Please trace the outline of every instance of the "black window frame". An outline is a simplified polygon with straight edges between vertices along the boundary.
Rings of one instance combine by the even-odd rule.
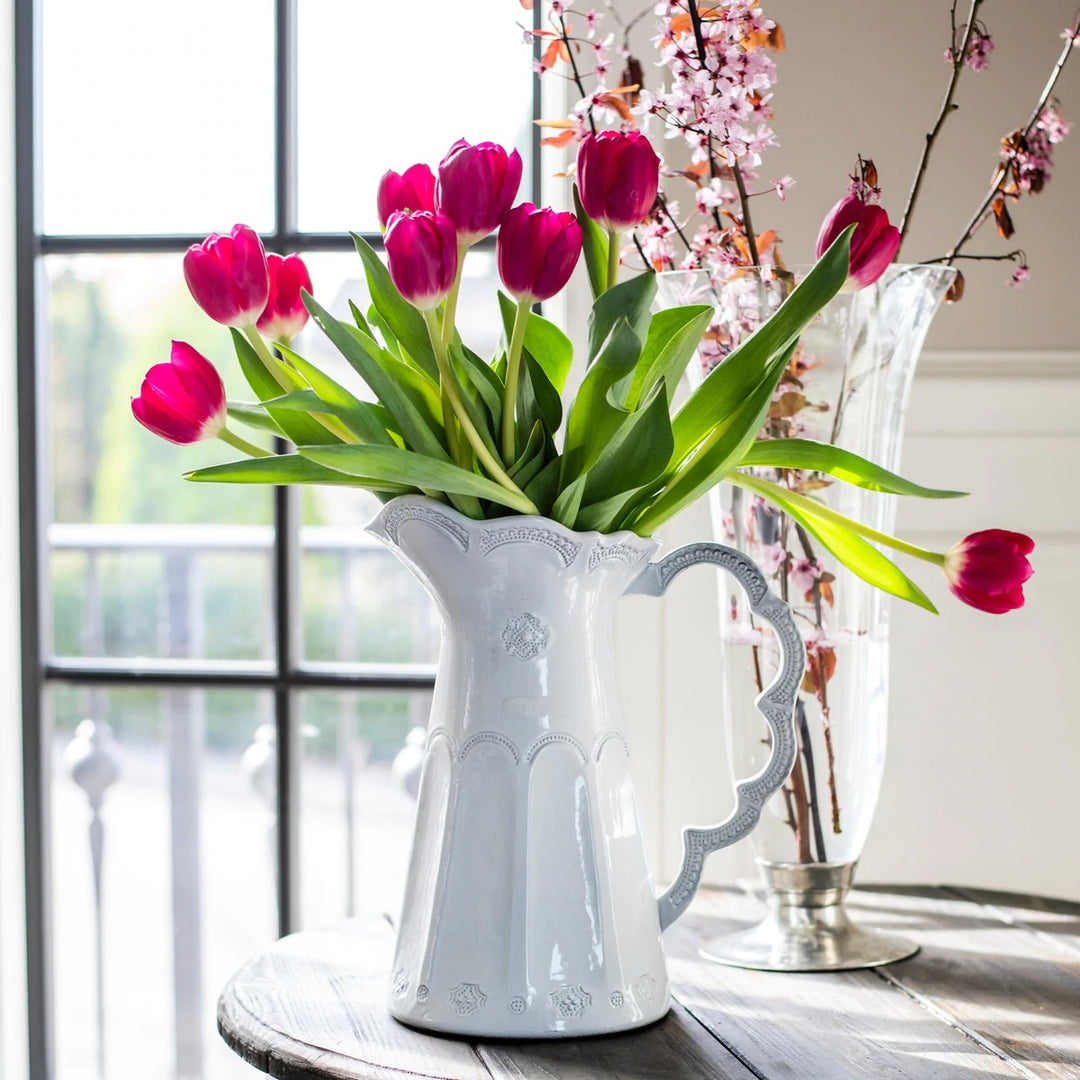
[[[295,929],[298,828],[297,777],[299,725],[294,717],[295,692],[303,689],[431,690],[432,670],[361,664],[348,673],[303,665],[296,649],[298,499],[294,488],[276,487],[273,498],[274,671],[266,674],[185,666],[183,671],[141,663],[135,671],[122,660],[105,663],[56,660],[45,647],[42,605],[47,601],[42,574],[46,561],[46,500],[40,471],[44,385],[37,356],[41,333],[42,260],[48,255],[106,253],[181,253],[204,236],[123,234],[101,235],[55,235],[41,231],[41,5],[47,0],[14,0],[17,394],[22,714],[22,766],[25,854],[24,876],[28,1019],[29,1080],[51,1080],[54,1075],[52,1018],[48,811],[51,734],[43,704],[45,688],[58,684],[184,688],[235,687],[273,691],[276,746],[277,835],[276,839],[278,932],[281,936]],[[274,0],[274,229],[262,237],[276,251],[327,252],[353,250],[348,234],[304,232],[297,226],[297,36],[299,0]],[[541,202],[540,132],[534,122],[527,179],[531,200]],[[523,57],[522,78],[532,78],[531,119],[540,119],[541,90]],[[534,28],[540,29],[540,3],[533,10]],[[539,39],[534,39],[533,58],[540,59]],[[364,238],[381,247],[380,233]]]

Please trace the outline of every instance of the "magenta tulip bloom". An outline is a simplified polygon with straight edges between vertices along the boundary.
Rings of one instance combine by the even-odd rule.
[[[603,131],[597,135],[587,135],[580,144],[577,159],[577,182],[581,201],[587,215],[606,230],[620,232],[637,225],[647,216],[655,201],[658,188],[660,162],[648,139],[640,132]]]
[[[435,177],[428,165],[419,162],[404,171],[403,175],[390,170],[384,174],[379,183],[377,198],[378,218],[384,229],[394,211],[435,211]]]
[[[896,256],[901,240],[899,230],[891,224],[884,209],[877,205],[863,202],[854,195],[848,195],[839,201],[830,211],[823,222],[816,245],[816,254],[819,259],[844,229],[853,224],[857,226],[851,238],[849,276],[845,286],[849,291],[866,287],[879,279]]]
[[[951,592],[968,605],[989,613],[1000,614],[1024,606],[1023,584],[1031,577],[1033,570],[1027,558],[1034,548],[1034,541],[1024,534],[998,529],[991,529],[972,534],[958,543],[946,554],[944,570]]]
[[[458,236],[453,221],[445,214],[422,211],[414,213],[395,212],[390,218],[384,241],[388,259],[389,273],[399,293],[421,311],[434,309],[446,296],[455,280],[458,264]]]
[[[313,290],[309,272],[299,255],[293,254],[285,257],[270,252],[267,256],[269,279],[269,293],[265,308],[257,323],[258,330],[266,337],[272,340],[289,340],[302,330],[309,316],[301,298],[301,289],[305,289],[310,294]]]
[[[132,399],[132,411],[136,419],[152,432],[173,443],[186,444],[215,437],[226,427],[226,398],[223,383],[212,363],[186,342],[172,341],[170,362],[153,365],[145,375],[138,398]]]
[[[242,327],[255,324],[266,305],[269,289],[269,280],[266,256],[261,240],[251,228],[238,223],[227,237],[212,233],[202,244],[193,245],[184,256],[184,276],[192,295],[201,308],[214,320],[227,326]]]
[[[517,301],[530,304],[551,298],[566,285],[581,253],[582,245],[582,230],[574,215],[568,212],[557,212],[549,208],[537,209],[532,203],[523,203],[513,208],[507,215],[500,229],[497,242],[497,255],[499,274],[506,289]]]
[[[436,197],[438,210],[450,217],[456,226],[460,243],[470,246],[499,227],[509,210],[518,191],[522,174],[522,161],[516,149],[508,155],[504,147],[491,142],[483,142],[473,145],[459,138],[439,164]]]

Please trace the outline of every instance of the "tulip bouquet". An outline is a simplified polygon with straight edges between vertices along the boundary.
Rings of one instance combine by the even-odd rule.
[[[690,305],[650,314],[657,283],[652,272],[618,281],[622,232],[642,223],[658,198],[659,160],[641,133],[608,131],[583,139],[577,157],[576,214],[514,202],[521,179],[520,155],[491,143],[456,142],[434,172],[424,164],[384,175],[377,198],[388,263],[355,236],[372,300],[366,313],[351,303],[351,321],[336,319],[316,299],[300,256],[266,254],[256,233],[242,225],[190,248],[183,272],[194,299],[212,319],[230,328],[237,360],[256,401],[227,403],[221,379],[211,362],[186,343],[174,341],[170,361],[151,368],[131,409],[143,426],[178,444],[216,437],[245,455],[238,460],[190,472],[190,480],[238,483],[353,485],[369,489],[382,499],[417,492],[450,503],[466,516],[544,515],[574,529],[650,533],[724,479],[757,491],[762,481],[738,466],[787,465],[797,449],[802,466],[874,490],[929,497],[958,494],[921,487],[835,446],[806,440],[758,440],[758,434],[804,328],[857,270],[850,258],[852,227],[843,228],[775,314],[726,358],[678,410],[674,390],[713,316],[712,305]],[[929,599],[873,543],[940,565],[963,599],[975,594],[964,569],[987,543],[959,546],[950,555],[927,551],[844,518],[810,498],[779,489],[785,510],[861,576],[890,592],[930,608]],[[495,357],[480,357],[462,341],[454,322],[463,263],[470,247],[497,229],[497,263],[505,291],[492,301],[492,317],[501,319],[505,338]],[[594,293],[584,379],[572,401],[563,401],[572,348],[563,331],[531,309],[561,291],[583,253]],[[310,315],[358,377],[352,390],[303,357],[291,343]],[[276,454],[234,431],[233,422],[273,435],[296,449]],[[1017,603],[1023,575],[1014,573],[1006,587],[995,573],[991,585]]]

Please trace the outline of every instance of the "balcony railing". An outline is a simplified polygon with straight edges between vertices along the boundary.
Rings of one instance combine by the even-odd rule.
[[[392,555],[375,539],[356,528],[316,526],[299,529],[300,560],[318,560],[318,587],[332,592],[336,615],[315,659],[302,659],[294,670],[280,671],[274,656],[274,627],[269,602],[263,612],[262,657],[207,657],[207,558],[223,555],[262,560],[268,585],[275,533],[268,525],[126,525],[52,524],[47,531],[49,561],[65,552],[82,558],[76,583],[81,593],[77,627],[67,626],[65,655],[48,657],[44,674],[48,683],[78,687],[77,714],[58,717],[58,751],[63,746],[62,765],[86,796],[87,839],[92,873],[94,961],[94,1032],[82,1036],[96,1047],[98,1076],[108,1077],[105,1049],[112,1016],[105,972],[124,957],[124,949],[104,932],[110,893],[102,888],[109,828],[108,803],[120,807],[119,785],[151,782],[140,774],[146,733],[126,735],[124,715],[116,715],[115,692],[154,686],[167,778],[169,903],[172,928],[172,1016],[175,1076],[194,1079],[206,1076],[206,1054],[207,974],[204,877],[208,846],[231,842],[229,828],[206,829],[200,809],[205,765],[234,770],[265,807],[272,840],[265,848],[271,884],[276,870],[274,830],[294,825],[276,820],[274,695],[256,693],[245,746],[208,745],[206,731],[216,726],[206,694],[213,687],[296,691],[320,700],[320,709],[304,710],[303,736],[320,789],[337,788],[328,803],[339,818],[337,827],[317,830],[319,845],[332,833],[340,848],[320,850],[319,859],[343,866],[343,888],[334,906],[340,915],[352,915],[361,907],[364,884],[358,856],[365,804],[370,808],[372,791],[400,792],[400,777],[391,777],[388,758],[405,745],[407,731],[426,725],[438,632],[430,604],[404,577],[389,586],[389,608],[398,626],[405,625],[404,646],[415,658],[378,663],[362,660],[363,641],[371,639],[371,606],[359,603],[399,572]],[[109,611],[115,612],[116,557],[132,567],[142,555],[161,560],[154,576],[156,627],[151,655],[117,656],[111,646]],[[375,764],[369,764],[370,741],[363,733],[363,702],[398,691],[409,691],[397,744],[388,748],[384,731]],[[54,921],[86,920],[86,913],[63,903],[68,890],[55,889]],[[70,798],[64,800],[65,814],[53,813],[53,831],[81,832]],[[317,624],[321,597],[309,595],[293,608]],[[394,818],[394,844],[400,843],[401,823]],[[161,1040],[166,1033],[147,1031],[145,1038]],[[85,721],[71,734],[75,719]]]

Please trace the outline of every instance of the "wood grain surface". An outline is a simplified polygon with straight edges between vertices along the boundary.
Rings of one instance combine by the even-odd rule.
[[[227,1043],[254,1067],[282,1080],[402,1080],[411,1076],[436,1080],[691,1080],[991,1080],[1020,1077],[1036,1080],[1080,1080],[1080,904],[1015,894],[949,887],[866,887],[853,892],[848,907],[862,923],[907,934],[923,946],[917,957],[878,970],[826,974],[771,974],[723,967],[700,959],[697,948],[710,937],[745,926],[761,917],[764,902],[750,889],[705,890],[665,938],[676,1005],[664,1021],[624,1035],[572,1040],[471,1042],[417,1032],[392,1020],[385,1006],[394,934],[385,919],[354,920],[328,931],[298,933],[276,943],[242,968],[223,991],[218,1008],[218,1027]]]

